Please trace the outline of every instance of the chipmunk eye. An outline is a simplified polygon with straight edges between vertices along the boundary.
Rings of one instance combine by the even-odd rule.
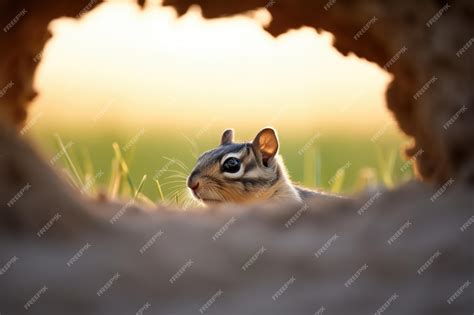
[[[231,158],[226,159],[222,166],[222,170],[223,172],[232,173],[236,173],[240,170],[241,164],[240,160],[234,157],[229,157]]]

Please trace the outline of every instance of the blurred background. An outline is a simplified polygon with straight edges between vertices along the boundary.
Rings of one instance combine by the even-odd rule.
[[[293,180],[307,186],[347,194],[382,185],[392,187],[413,177],[411,165],[404,161],[400,149],[408,140],[398,132],[391,115],[386,108],[384,94],[391,79],[390,75],[375,65],[352,55],[342,56],[331,45],[332,35],[304,28],[290,32],[276,39],[267,34],[261,27],[270,20],[264,9],[245,16],[207,21],[202,18],[197,7],[179,20],[173,10],[160,7],[158,3],[150,3],[144,11],[126,1],[108,1],[79,20],[61,19],[51,23],[52,37],[43,53],[35,57],[35,62],[42,62],[34,82],[40,94],[32,105],[32,114],[21,134],[33,141],[48,161],[84,194],[95,195],[101,192],[112,198],[136,198],[149,203],[165,200],[186,205],[192,204],[186,195],[185,178],[199,154],[218,145],[224,128],[235,128],[237,140],[250,141],[262,127],[271,126],[277,128],[281,143],[281,152]]]

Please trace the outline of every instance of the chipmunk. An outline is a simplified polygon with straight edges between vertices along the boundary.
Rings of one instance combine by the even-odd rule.
[[[332,197],[325,194],[296,186],[291,181],[282,159],[278,153],[279,147],[279,141],[275,130],[271,128],[265,128],[258,133],[252,142],[242,143],[234,143],[234,130],[228,129],[222,134],[220,146],[204,153],[198,158],[196,165],[187,179],[187,185],[192,192],[194,197],[206,204],[226,202],[241,203],[257,202],[266,200],[277,201],[291,201],[302,202],[310,197],[321,196]]]

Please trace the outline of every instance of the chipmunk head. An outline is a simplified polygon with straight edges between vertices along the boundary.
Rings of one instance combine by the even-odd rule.
[[[298,196],[288,179],[285,168],[278,154],[279,142],[275,130],[271,128],[265,128],[258,133],[252,142],[242,143],[234,143],[234,130],[228,129],[223,133],[220,146],[204,153],[199,157],[195,166],[188,178],[187,184],[196,198],[207,204],[223,202],[245,203],[266,200],[277,196],[290,198],[298,200]]]

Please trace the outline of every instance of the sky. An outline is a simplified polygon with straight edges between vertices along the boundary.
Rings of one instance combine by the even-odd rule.
[[[54,35],[46,46],[34,83],[40,94],[33,104],[33,115],[41,115],[45,121],[57,124],[84,126],[92,124],[128,126],[144,125],[194,127],[212,122],[219,126],[263,126],[274,125],[298,130],[317,125],[324,125],[336,128],[364,128],[382,125],[392,119],[385,106],[385,91],[392,77],[374,64],[350,55],[346,58],[332,47],[332,35],[325,33],[319,34],[308,28],[295,30],[274,39],[261,28],[270,18],[265,10],[244,16],[209,21],[202,18],[198,7],[179,19],[173,9],[152,5],[142,11],[136,5],[122,1],[112,1],[101,5],[78,20],[64,18],[54,21],[50,27]]]

